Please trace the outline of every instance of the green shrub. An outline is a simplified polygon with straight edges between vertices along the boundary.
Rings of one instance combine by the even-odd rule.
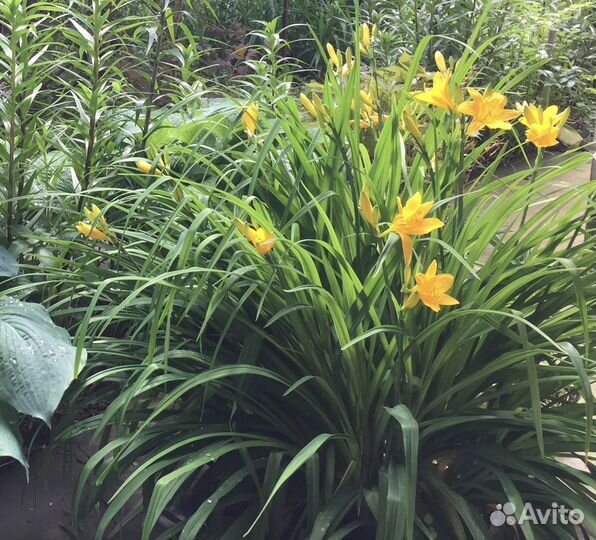
[[[589,159],[585,154],[568,154],[560,166],[537,167],[501,178],[494,175],[507,147],[486,166],[478,162],[502,132],[489,132],[479,141],[466,136],[462,116],[413,103],[410,92],[430,39],[425,37],[411,59],[401,91],[384,110],[371,110],[362,94],[358,58],[347,78],[328,70],[317,120],[305,113],[271,65],[251,82],[251,100],[231,101],[177,127],[155,125],[150,163],[137,170],[127,161],[119,163],[106,199],[99,188],[86,193],[103,211],[90,220],[112,243],[64,235],[53,240],[54,249],[68,249],[69,259],[45,271],[46,301],[77,328],[77,342],[92,354],[87,380],[70,396],[74,406],[58,426],[65,438],[93,428],[104,444],[84,468],[77,493],[77,520],[87,515],[118,482],[97,531],[98,540],[141,511],[146,539],[162,519],[170,523],[158,538],[236,539],[247,533],[253,539],[428,538],[488,538],[489,516],[497,503],[522,501],[550,508],[551,501],[584,511],[588,528],[596,523],[592,477],[558,460],[563,456],[585,455],[594,439],[592,395],[596,274],[593,269],[594,237],[587,232],[595,186],[583,185],[529,213],[526,208],[560,175]],[[386,231],[398,210],[396,198],[408,199],[418,192],[433,205],[433,216],[446,224],[436,232],[415,238],[412,267],[407,266],[398,235],[376,235],[375,211],[367,208],[366,194],[379,213],[378,231]],[[416,275],[427,271],[433,260],[454,279],[451,294],[461,303],[436,314],[422,304],[406,309]],[[571,528],[563,525],[535,527],[527,523],[515,531],[524,538],[574,538]],[[454,69],[450,90],[472,77],[477,56],[469,48]],[[105,412],[73,425],[76,409],[97,402],[108,403]],[[502,92],[510,91],[519,77],[514,71],[495,85]],[[254,137],[246,134],[247,113],[257,122]],[[274,62],[275,31],[265,29]],[[475,48],[481,58],[486,43]],[[72,212],[72,231],[79,218]]]
[[[22,251],[21,267],[29,271],[11,284],[10,295],[43,299],[57,321],[76,332],[79,364],[86,348],[90,358],[80,383],[72,389],[57,427],[61,440],[92,430],[101,447],[83,469],[76,495],[75,522],[98,508],[103,513],[96,538],[108,538],[142,512],[145,538],[258,539],[398,539],[488,538],[490,512],[506,501],[550,508],[552,501],[585,512],[587,530],[596,526],[594,479],[559,458],[588,455],[595,439],[593,401],[596,283],[593,260],[594,185],[585,184],[552,201],[547,192],[555,177],[589,160],[587,154],[567,153],[560,165],[543,166],[541,149],[530,169],[499,178],[495,170],[511,151],[530,156],[524,127],[513,129],[514,148],[501,143],[502,131],[484,129],[480,137],[467,135],[468,117],[455,111],[465,86],[476,86],[492,42],[479,39],[490,8],[474,10],[475,25],[465,30],[469,46],[448,66],[437,56],[436,97],[454,102],[447,111],[412,97],[431,83],[421,64],[433,58],[432,37],[424,37],[391,78],[376,65],[383,40],[374,44],[370,58],[355,39],[353,56],[333,50],[323,87],[298,100],[291,80],[292,65],[277,59],[284,46],[274,22],[254,33],[264,53],[253,65],[254,73],[223,97],[203,93],[191,67],[196,59],[192,31],[175,29],[166,3],[150,4],[148,13],[119,20],[111,9],[130,6],[99,0],[91,7],[80,4],[65,36],[71,54],[62,61],[81,81],[71,93],[63,79],[57,108],[39,115],[43,138],[29,139],[20,170],[47,174],[44,190],[29,199],[45,204],[39,227],[22,229],[19,240],[34,246]],[[138,65],[149,88],[138,100],[120,60],[137,47],[149,35]],[[575,538],[572,527],[562,524],[536,527],[528,523],[507,530],[526,539]],[[512,93],[539,65],[517,65],[491,86],[501,93]],[[427,230],[406,229],[398,199],[433,203],[419,210]],[[161,70],[174,57],[182,75],[178,85]],[[177,57],[159,40],[167,33],[171,41],[181,40]],[[498,140],[500,151],[490,160],[485,156]],[[432,280],[433,260],[445,276]],[[168,101],[158,108],[160,92]]]

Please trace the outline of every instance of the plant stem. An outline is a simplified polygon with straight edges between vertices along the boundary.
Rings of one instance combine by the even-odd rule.
[[[535,162],[532,175],[530,181],[530,190],[525,208],[521,219],[520,228],[524,225],[526,220],[531,200],[533,193],[533,185],[536,179],[537,175],[542,163],[544,152],[543,154],[543,149],[539,148],[538,151]]]
[[[151,75],[150,88],[145,104],[146,109],[142,133],[143,146],[145,143],[147,138],[152,115],[153,103],[157,96],[157,90],[159,70],[161,55],[161,51],[163,44],[164,27],[166,22],[166,5],[165,0],[162,0],[160,4],[160,14],[157,32],[158,32],[153,66]]]
[[[16,201],[18,180],[18,172],[16,147],[17,141],[17,129],[18,87],[17,76],[18,66],[19,44],[16,25],[15,14],[9,23],[11,55],[10,60],[10,119],[9,138],[8,143],[9,149],[7,173],[7,202],[6,235],[7,242],[10,244],[14,237],[13,229],[17,221],[18,205]]]
[[[461,121],[461,129],[460,133],[461,137],[459,166],[460,164],[456,182],[457,210],[457,224],[459,230],[463,224],[464,216],[464,207],[463,200],[465,173],[464,175],[465,148],[466,124],[464,121],[462,116]]]

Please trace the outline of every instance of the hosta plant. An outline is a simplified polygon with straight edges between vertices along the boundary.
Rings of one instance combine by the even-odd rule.
[[[44,307],[40,305],[17,300],[0,294],[0,456],[16,459],[27,469],[28,461],[23,449],[19,430],[20,414],[29,415],[42,420],[50,427],[52,416],[59,404],[64,393],[82,366],[75,362],[76,350],[67,331],[55,325]],[[7,249],[0,245],[0,279],[15,277],[18,273],[18,263]],[[80,357],[84,360],[84,350]]]

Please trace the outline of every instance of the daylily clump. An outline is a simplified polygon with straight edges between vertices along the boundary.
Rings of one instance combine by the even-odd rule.
[[[388,230],[382,234],[385,235],[392,233],[400,236],[406,266],[410,266],[413,254],[413,246],[412,237],[425,235],[444,226],[444,224],[439,218],[426,217],[431,212],[434,203],[432,201],[423,203],[421,193],[417,192],[403,205],[400,197],[397,198],[398,212],[394,218]]]
[[[557,145],[561,127],[565,124],[571,111],[568,107],[559,114],[558,107],[554,105],[550,106],[545,109],[539,106],[532,104],[523,103],[517,105],[518,111],[523,114],[520,122],[527,127],[526,134],[527,139],[538,148],[545,148]]]
[[[275,236],[263,228],[253,223],[254,227],[252,227],[243,221],[236,218],[235,223],[237,228],[250,242],[254,246],[258,253],[264,256],[268,254],[272,250],[275,245]]]
[[[417,305],[420,301],[426,306],[435,312],[439,312],[442,306],[451,306],[460,304],[458,300],[447,294],[454,284],[454,276],[450,274],[437,274],[438,266],[437,261],[434,259],[425,273],[419,273],[415,276],[416,284],[413,288],[410,296],[403,307],[408,309]]]
[[[473,100],[462,103],[457,107],[457,111],[473,118],[467,130],[468,135],[474,136],[478,134],[483,128],[509,130],[513,129],[510,121],[516,118],[520,114],[515,110],[505,109],[507,102],[507,97],[499,92],[487,89],[482,93],[473,88],[468,88],[468,92]]]

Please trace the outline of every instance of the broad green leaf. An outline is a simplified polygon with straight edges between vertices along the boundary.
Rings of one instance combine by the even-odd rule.
[[[386,410],[399,424],[401,428],[404,452],[404,456],[405,482],[403,482],[405,495],[402,499],[403,504],[407,507],[405,515],[407,520],[406,537],[408,540],[412,540],[414,528],[414,518],[416,514],[416,502],[419,438],[419,428],[416,420],[407,406],[401,404],[391,408],[386,408]]]
[[[14,256],[5,248],[2,246],[0,246],[0,277],[12,277],[17,276],[19,267],[18,263]]]
[[[66,390],[76,375],[75,370],[75,349],[72,345],[68,332],[54,324],[42,305],[23,302],[3,296],[0,300],[0,400],[4,401],[20,412],[42,419],[49,425],[51,417]]]
[[[28,475],[28,463],[22,449],[22,443],[18,428],[18,415],[15,410],[5,404],[0,403],[0,456],[4,456],[13,458],[20,462],[26,469]]]

